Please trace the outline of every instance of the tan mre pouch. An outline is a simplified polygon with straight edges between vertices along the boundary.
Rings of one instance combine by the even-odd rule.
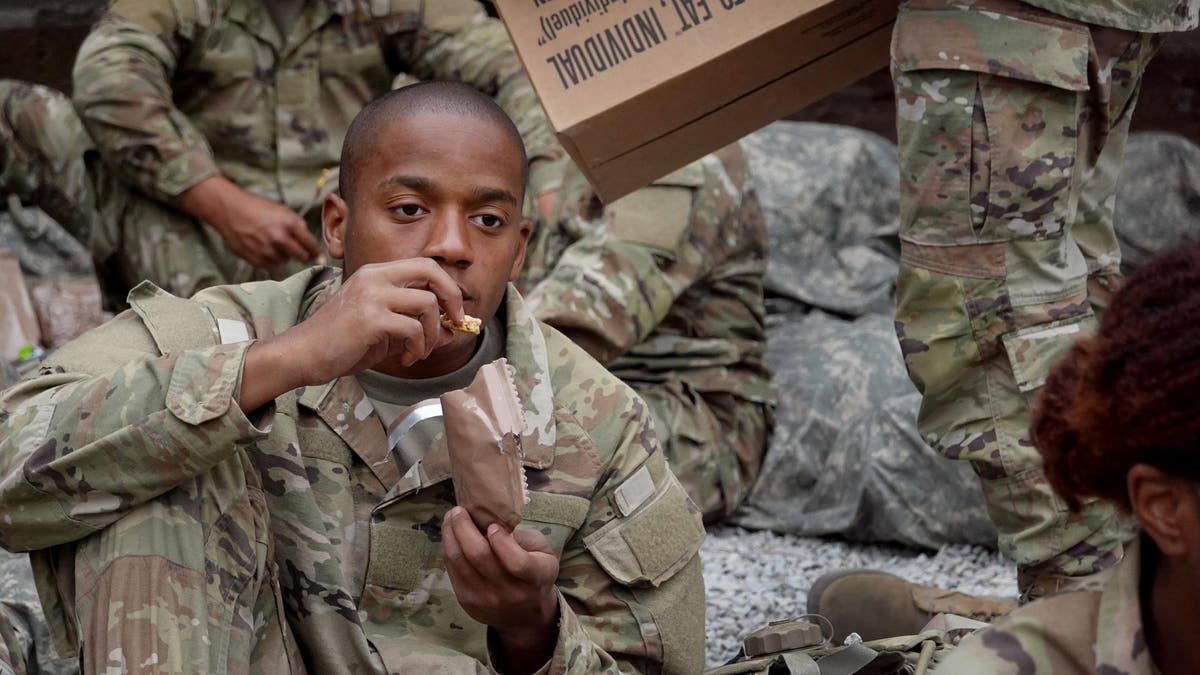
[[[524,427],[524,419],[518,395],[506,359],[502,358],[481,367],[469,387],[444,394],[440,397],[450,462],[451,475],[457,503],[466,509],[478,526],[485,531],[492,523],[497,522],[512,530],[521,522],[521,509],[528,501],[526,479],[522,463],[523,455],[519,440]]]

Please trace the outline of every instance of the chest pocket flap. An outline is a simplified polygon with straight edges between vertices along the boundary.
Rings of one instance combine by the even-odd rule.
[[[635,587],[658,587],[687,565],[698,552],[705,536],[701,515],[673,474],[664,470],[653,492],[626,517],[618,517],[584,539],[585,546],[609,575],[623,585]],[[639,481],[640,468],[626,483]]]
[[[902,12],[897,22],[891,56],[899,71],[930,70],[965,70],[1045,84],[1064,90],[1085,91],[1089,88],[1087,72],[1090,37],[1086,28],[1057,22],[976,9],[914,9]],[[937,34],[938,40],[928,39]]]

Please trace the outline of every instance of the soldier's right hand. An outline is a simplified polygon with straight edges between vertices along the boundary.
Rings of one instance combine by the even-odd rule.
[[[321,252],[317,242],[301,217],[285,206],[248,193],[223,176],[217,175],[205,179],[180,195],[178,205],[182,210],[213,227],[221,236],[234,254],[260,269],[272,268],[293,259],[309,262],[317,258]]]
[[[304,262],[310,262],[320,255],[320,248],[301,217],[286,206],[243,192],[242,197],[230,205],[231,216],[217,229],[233,253],[260,269],[273,267],[294,259]]]
[[[253,345],[246,357],[239,400],[244,410],[254,409],[290,389],[306,385],[317,385],[373,367],[386,359],[395,361],[406,367],[429,356],[433,350],[453,340],[453,333],[441,325],[440,314],[444,312],[458,322],[464,315],[462,292],[456,282],[432,259],[418,258],[362,266],[346,279],[341,287],[309,318],[281,334]]]

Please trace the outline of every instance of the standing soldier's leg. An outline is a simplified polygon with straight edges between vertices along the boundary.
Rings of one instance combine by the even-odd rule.
[[[1083,195],[1115,128],[1104,112],[1120,88],[1104,76],[1108,55],[1098,53],[1089,28],[1009,0],[956,1],[953,9],[946,0],[914,0],[902,6],[893,44],[893,73],[897,93],[902,192],[902,257],[896,313],[897,332],[911,377],[924,396],[919,421],[925,440],[948,457],[971,461],[982,481],[988,509],[999,530],[1001,550],[1018,564],[1019,582],[1027,598],[1055,589],[1063,579],[1097,572],[1120,560],[1124,528],[1112,507],[1088,502],[1080,514],[1070,515],[1048,485],[1027,433],[1029,412],[1049,368],[1081,333],[1095,329],[1095,319],[1088,297],[1089,262],[1073,235]],[[1129,64],[1135,85],[1144,63]]]
[[[0,81],[0,193],[16,194],[24,201],[42,208],[90,250],[109,303],[122,307],[127,290],[145,278],[183,297],[207,286],[250,279],[249,266],[236,260],[211,229],[173,209],[152,200],[120,183],[100,160],[69,99],[59,92],[37,85],[8,80]]]
[[[1072,235],[1088,263],[1089,275],[1089,300],[1098,317],[1107,306],[1109,298],[1119,285],[1121,253],[1114,225],[1115,202],[1129,130],[1141,87],[1141,73],[1160,47],[1162,36],[1157,34],[1141,34],[1091,27],[1094,53],[1089,66],[1100,70],[1091,74],[1092,79],[1106,79],[1111,91],[1106,105],[1084,123],[1086,136],[1107,133],[1107,140],[1093,156],[1084,157],[1083,181],[1078,210]]]

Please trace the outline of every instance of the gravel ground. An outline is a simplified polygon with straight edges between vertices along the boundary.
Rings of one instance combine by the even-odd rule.
[[[710,665],[723,663],[737,651],[741,636],[773,620],[804,614],[808,588],[823,572],[846,568],[871,568],[887,571],[916,582],[957,589],[968,593],[1016,598],[1015,568],[997,553],[980,547],[964,545],[945,546],[935,554],[896,546],[858,543],[747,530],[734,527],[718,526],[709,529],[709,536],[701,551],[707,592],[707,658]]]

